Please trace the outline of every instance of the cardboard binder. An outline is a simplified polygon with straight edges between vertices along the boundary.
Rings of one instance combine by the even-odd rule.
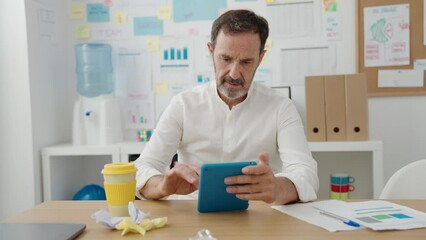
[[[325,92],[326,132],[326,137],[327,141],[346,141],[346,115],[345,82],[345,75],[333,75],[324,77],[325,85]]]
[[[309,76],[305,78],[305,100],[306,108],[306,133],[308,141],[326,141],[326,122],[325,107],[324,84],[324,76]]]
[[[352,74],[350,75],[346,75],[345,81],[346,107],[346,130],[347,140],[352,141],[357,141],[368,140],[368,106],[367,87],[367,83],[365,74]]]

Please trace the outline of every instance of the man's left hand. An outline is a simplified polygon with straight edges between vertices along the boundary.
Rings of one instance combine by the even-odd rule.
[[[237,185],[235,186],[227,186],[227,192],[235,194],[237,198],[244,200],[259,200],[268,203],[284,204],[298,200],[298,195],[295,187],[291,181],[284,177],[275,177],[269,165],[269,157],[267,153],[259,153],[259,161],[257,165],[253,166],[247,166],[242,169],[243,175],[229,177],[225,178],[225,184],[230,185]]]

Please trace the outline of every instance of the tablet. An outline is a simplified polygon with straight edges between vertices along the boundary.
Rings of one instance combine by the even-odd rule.
[[[244,210],[248,208],[248,201],[239,199],[233,194],[227,193],[226,188],[227,185],[224,183],[224,179],[229,176],[242,175],[242,168],[251,165],[256,165],[256,162],[252,161],[248,161],[246,162],[237,162],[215,163],[204,164],[201,166],[198,197],[198,212],[234,211],[237,210]]]

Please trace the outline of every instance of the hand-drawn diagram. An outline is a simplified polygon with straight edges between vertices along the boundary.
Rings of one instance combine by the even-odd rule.
[[[364,51],[364,61],[366,67],[399,65],[408,65],[410,61],[410,57],[409,53],[410,49],[409,28],[409,4],[403,4],[399,5],[394,5],[374,7],[364,8],[364,42],[365,46]]]

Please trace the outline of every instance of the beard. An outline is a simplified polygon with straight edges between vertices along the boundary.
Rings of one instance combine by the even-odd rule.
[[[234,79],[228,76],[225,76],[221,81],[220,85],[218,87],[218,91],[223,95],[230,100],[234,100],[242,97],[247,94],[248,90],[248,88],[246,89],[244,85],[245,81],[243,79],[237,78],[239,79]],[[226,83],[233,84],[238,84],[241,86],[238,90],[232,87],[228,87],[224,84]]]

